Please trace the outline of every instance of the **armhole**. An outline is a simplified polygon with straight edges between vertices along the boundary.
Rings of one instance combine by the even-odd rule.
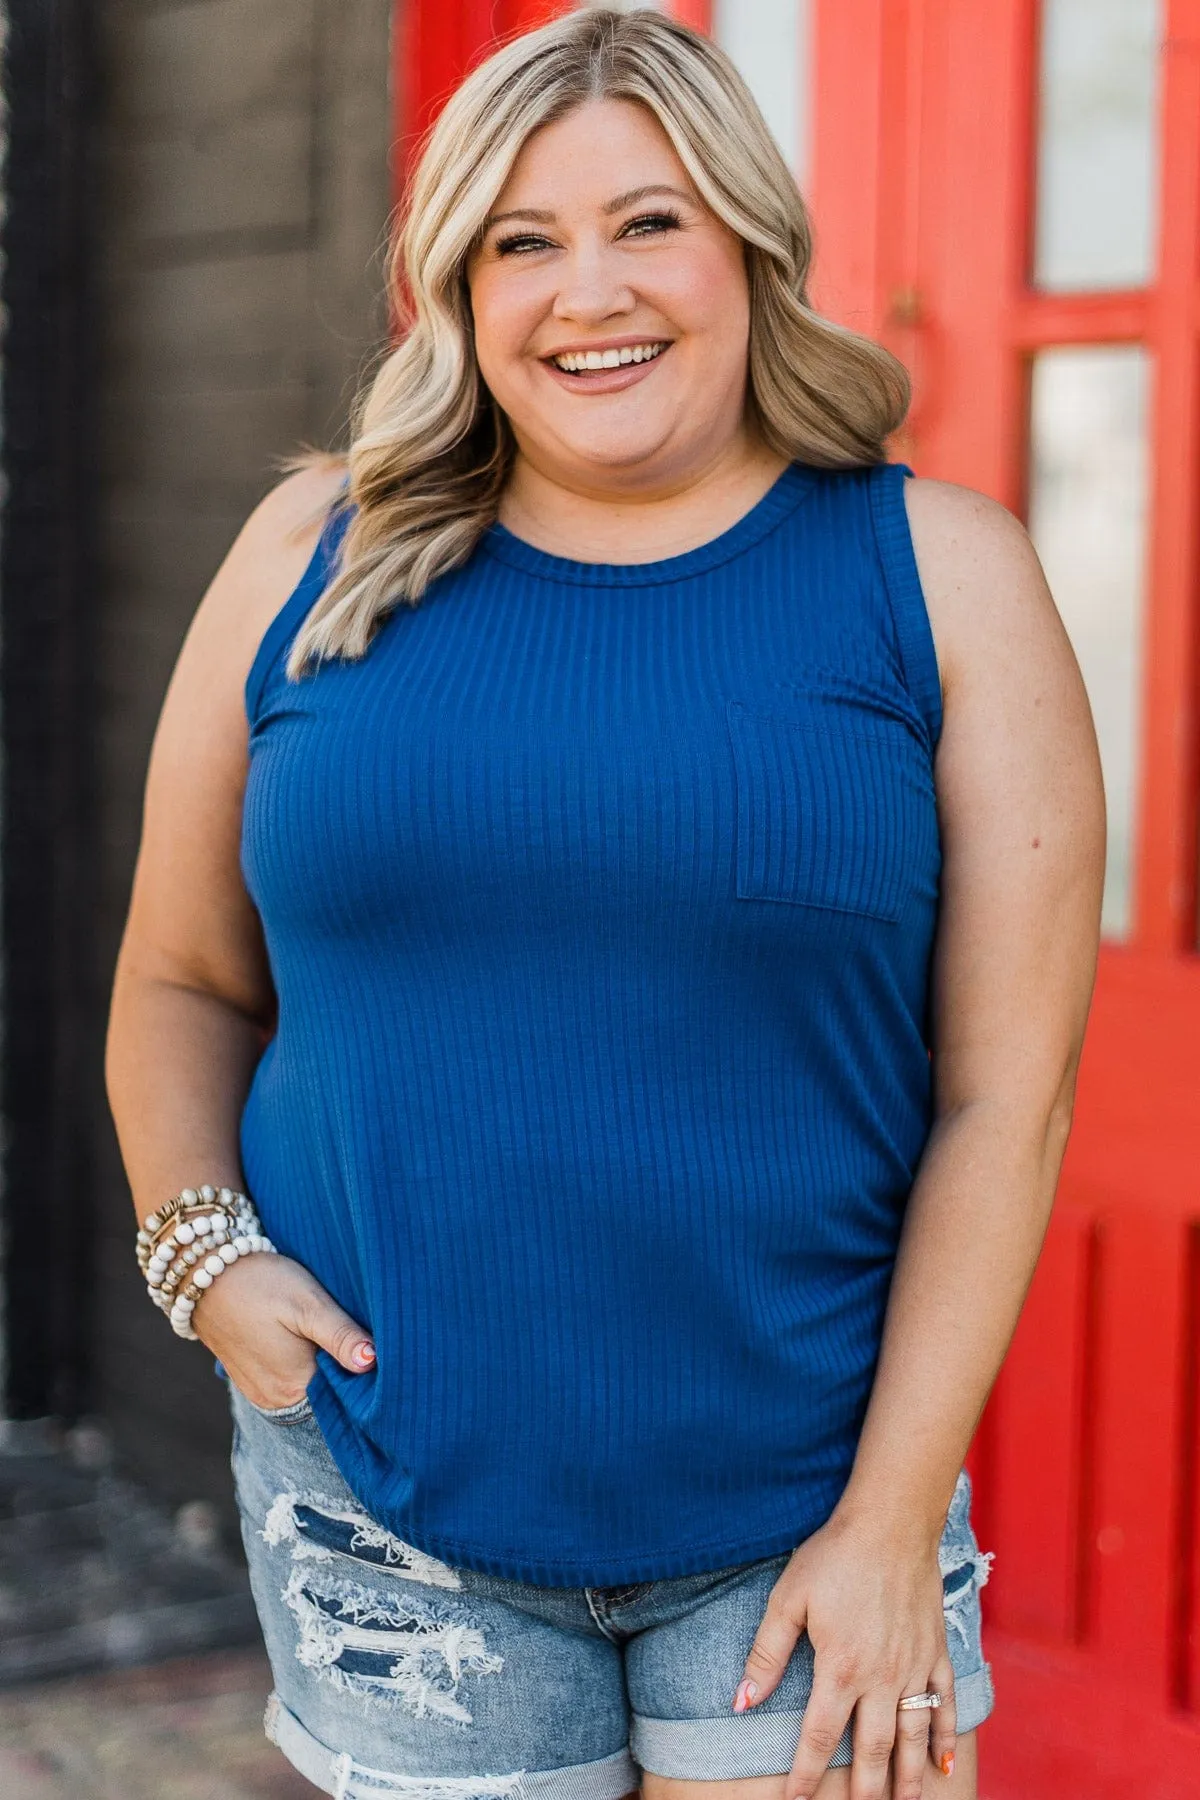
[[[903,491],[905,479],[914,477],[914,471],[905,463],[887,463],[875,466],[870,487],[872,519],[906,682],[928,726],[931,748],[936,746],[941,732],[943,708],[941,680],[931,625],[915,555]]]
[[[282,659],[311,608],[327,584],[351,511],[344,503],[344,487],[335,499],[308,564],[299,581],[272,620],[259,644],[244,685],[245,709],[251,728],[255,723],[269,677],[277,662]]]

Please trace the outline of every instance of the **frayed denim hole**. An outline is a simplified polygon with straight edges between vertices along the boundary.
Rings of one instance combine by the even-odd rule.
[[[971,1584],[974,1578],[974,1572],[970,1563],[966,1563],[962,1567],[947,1574],[943,1581],[943,1591],[945,1604],[951,1603],[955,1595],[963,1588]]]
[[[942,1573],[944,1614],[948,1639],[954,1633],[964,1649],[970,1649],[978,1632],[979,1593],[990,1577],[995,1552],[981,1552],[973,1539],[968,1543],[942,1547],[939,1558]]]
[[[462,1692],[463,1677],[494,1674],[503,1667],[503,1658],[487,1650],[482,1627],[459,1603],[401,1582],[379,1590],[339,1574],[333,1563],[303,1559],[296,1562],[282,1597],[297,1622],[296,1660],[335,1687],[368,1700],[398,1704],[418,1717],[433,1717],[448,1725],[469,1726],[473,1719]]]
[[[310,1492],[302,1494],[285,1492],[278,1495],[268,1511],[261,1536],[272,1549],[289,1543],[294,1561],[309,1560],[327,1561],[339,1556],[382,1569],[416,1583],[455,1589],[462,1588],[462,1577],[454,1567],[403,1541],[365,1513],[357,1504]]]
[[[346,1517],[334,1518],[312,1507],[297,1502],[293,1512],[298,1539],[321,1549],[352,1557],[359,1561],[383,1567],[394,1567],[399,1559],[394,1553],[389,1556],[389,1548],[381,1533],[364,1534],[361,1521]]]

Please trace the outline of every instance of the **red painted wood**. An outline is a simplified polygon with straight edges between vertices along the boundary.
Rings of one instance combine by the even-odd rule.
[[[1125,1682],[1164,1709],[1172,1705],[1178,1614],[1176,1596],[1185,1359],[1186,1237],[1179,1222],[1131,1202],[1115,1201],[1100,1213],[1100,1305],[1094,1437],[1097,1447],[1083,1634],[1105,1668],[1125,1671]]]
[[[813,21],[813,93],[817,98],[808,199],[815,221],[816,254],[811,285],[813,303],[820,311],[858,330],[871,332],[877,323],[881,282],[879,272],[881,219],[882,63],[883,12],[877,0],[818,0]],[[856,96],[852,107],[843,102],[851,92]]]
[[[1160,280],[1145,293],[1042,295],[1029,288],[1037,6],[1026,0],[817,0],[814,181],[818,306],[890,343],[914,378],[912,423],[895,448],[922,473],[960,481],[1025,510],[1029,356],[1044,345],[1146,341],[1157,353],[1137,934],[1133,945],[1104,947],[1056,1216],[1015,1342],[970,1455],[981,1544],[998,1554],[984,1599],[986,1645],[998,1678],[998,1712],[981,1736],[983,1800],[1059,1800],[1059,1796],[1200,1797],[1200,959],[1195,954],[1200,674],[1200,0],[1173,0],[1169,10],[1160,209],[1165,222]]]
[[[1049,294],[1027,291],[1015,296],[1006,317],[1004,329],[1007,342],[1025,351],[1066,343],[1144,342],[1149,333],[1154,306],[1153,296],[1145,292],[1070,294]]]
[[[1136,904],[1136,936],[1146,947],[1190,949],[1197,943],[1197,866],[1200,855],[1200,473],[1200,338],[1197,334],[1196,297],[1200,255],[1200,0],[1170,0],[1164,51],[1160,270],[1149,340],[1159,359],[1154,393],[1153,472],[1142,774],[1138,800],[1141,849]]]
[[[1127,1661],[1115,1669],[1102,1667],[1087,1652],[1043,1649],[989,1626],[985,1643],[996,1683],[997,1708],[978,1736],[981,1756],[980,1800],[1193,1800],[1200,1791],[1200,1719],[1181,1711],[1149,1707],[1136,1684],[1126,1684]]]
[[[1085,1418],[1091,1344],[1089,1320],[1095,1270],[1093,1219],[1084,1208],[1059,1205],[1031,1291],[995,1394],[990,1422],[994,1437],[976,1524],[985,1548],[1003,1545],[987,1590],[989,1620],[1032,1641],[1053,1644],[1075,1642],[1080,1630],[1080,1539],[1084,1492],[1084,1459],[1093,1447]]]
[[[509,0],[503,11],[503,23],[501,30],[504,35],[515,34],[531,30],[550,21],[568,8],[567,0]]]
[[[1200,1223],[1192,1220],[1187,1236],[1184,1402],[1183,1407],[1184,1454],[1180,1485],[1178,1564],[1175,1691],[1180,1705],[1200,1718]]]
[[[393,158],[398,192],[423,136],[445,102],[472,66],[502,40],[547,22],[570,7],[570,0],[436,0],[412,0],[396,6],[394,14],[394,92],[396,99]]]
[[[1164,1216],[1178,1221],[1200,1218],[1200,957],[1175,957],[1106,944],[1102,950],[1081,1068],[1073,1129],[1064,1164],[1064,1187],[1132,1198]]]
[[[712,28],[712,0],[671,0],[668,10],[674,17],[698,31],[708,33]]]

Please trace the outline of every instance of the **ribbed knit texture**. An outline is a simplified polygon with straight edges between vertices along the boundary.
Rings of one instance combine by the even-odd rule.
[[[404,1540],[458,1565],[547,1586],[608,1585],[693,1573],[791,1549],[828,1518],[846,1482],[870,1389],[902,1214],[932,1118],[926,1005],[941,861],[931,761],[942,718],[937,667],[903,503],[904,464],[833,473],[794,463],[734,527],[689,553],[636,565],[585,564],[543,552],[494,524],[464,567],[388,617],[362,661],[326,663],[297,684],[284,679],[285,654],[336,557],[343,512],[264,640],[245,687],[252,741],[242,845],[244,875],[262,917],[280,1007],[278,1031],[259,1062],[242,1121],[243,1170],[270,1234],[375,1335],[378,1372],[354,1377],[321,1351],[310,1397],[334,1458],[364,1507]]]

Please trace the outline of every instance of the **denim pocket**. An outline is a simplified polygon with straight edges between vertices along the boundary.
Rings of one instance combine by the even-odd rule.
[[[916,822],[925,803],[927,780],[913,735],[901,721],[815,692],[793,695],[777,705],[728,700],[726,713],[736,784],[736,897],[777,901],[858,914],[894,922],[900,919],[911,884],[920,877],[912,859],[923,854]]]
[[[311,1400],[306,1396],[296,1403],[280,1408],[264,1408],[249,1400],[243,1393],[241,1397],[257,1416],[276,1423],[289,1424],[303,1423],[314,1416]]]

